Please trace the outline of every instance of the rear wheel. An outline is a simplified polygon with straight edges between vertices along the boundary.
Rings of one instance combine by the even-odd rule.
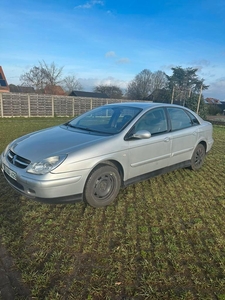
[[[84,193],[84,198],[86,202],[90,205],[94,207],[101,207],[106,206],[113,202],[119,192],[121,184],[121,178],[119,173],[115,166],[108,165],[104,165],[93,170],[88,179],[85,186]]]
[[[197,170],[201,168],[203,164],[206,153],[205,148],[202,144],[198,144],[194,151],[194,152],[191,159],[191,169],[193,170]]]

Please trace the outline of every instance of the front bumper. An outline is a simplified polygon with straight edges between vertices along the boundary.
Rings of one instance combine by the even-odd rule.
[[[64,173],[56,174],[49,173],[45,175],[36,175],[27,173],[25,170],[21,170],[13,165],[11,165],[2,155],[0,159],[1,165],[1,169],[5,178],[10,185],[12,187],[20,193],[25,196],[32,199],[43,202],[48,203],[64,203],[73,202],[77,201],[82,200],[83,190],[87,176],[88,176],[88,170],[77,171],[68,173]]]

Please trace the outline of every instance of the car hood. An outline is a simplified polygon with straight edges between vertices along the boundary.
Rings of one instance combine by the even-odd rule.
[[[11,149],[15,153],[20,156],[30,160],[30,161],[34,161],[52,156],[59,154],[68,154],[74,151],[85,147],[91,144],[94,144],[100,140],[109,138],[109,136],[104,136],[94,135],[87,132],[78,131],[68,128],[64,126],[57,126],[32,133],[22,137],[18,139],[12,144]]]

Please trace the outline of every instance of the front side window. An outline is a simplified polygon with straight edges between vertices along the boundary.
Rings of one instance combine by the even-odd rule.
[[[162,108],[157,108],[152,110],[151,110],[141,117],[138,121],[135,126],[135,130],[136,132],[140,130],[146,130],[150,132],[151,134],[152,135],[159,134],[167,131],[167,120],[165,110]]]
[[[167,109],[170,117],[171,123],[172,131],[178,130],[190,127],[193,125],[192,121],[189,115],[183,109],[177,108],[169,108]]]

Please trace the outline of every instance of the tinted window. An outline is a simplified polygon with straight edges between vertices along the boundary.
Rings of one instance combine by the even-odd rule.
[[[175,108],[168,108],[168,112],[170,117],[172,129],[173,131],[176,130],[187,128],[192,126],[192,121],[190,117],[183,109]]]
[[[145,130],[149,131],[152,135],[162,133],[167,131],[167,121],[165,111],[163,108],[156,108],[158,109],[154,109],[148,112],[143,116],[140,119],[136,124],[135,126],[135,130],[136,132],[139,130]]]

